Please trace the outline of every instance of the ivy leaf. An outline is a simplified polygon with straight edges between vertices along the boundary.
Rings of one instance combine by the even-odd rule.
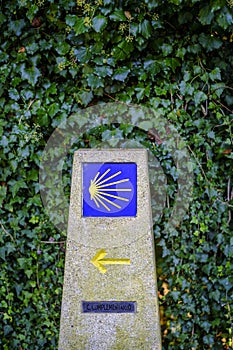
[[[221,80],[221,72],[219,68],[217,67],[209,73],[209,76],[212,81]]]
[[[208,131],[207,136],[212,139],[216,138],[215,137],[215,133],[212,131]]]
[[[163,56],[167,56],[172,53],[173,49],[173,46],[169,44],[164,43],[161,48],[163,53]]]
[[[206,24],[210,24],[214,17],[214,12],[212,6],[213,5],[207,5],[202,8],[201,9],[199,13],[199,19],[201,23],[201,24],[206,25]]]
[[[13,332],[13,330],[12,326],[8,325],[5,325],[3,329],[4,329],[4,336],[6,336],[12,332]]]
[[[126,17],[123,10],[120,10],[118,9],[114,11],[113,14],[112,14],[108,17],[111,17],[109,18],[115,21],[126,21]]]
[[[171,67],[171,68],[174,73],[176,69],[180,64],[179,60],[175,58],[166,58],[164,61],[166,66]]]
[[[149,59],[144,62],[144,66],[145,70],[147,70],[151,75],[155,75],[160,72],[162,68],[161,64],[157,61],[152,59]]]
[[[122,41],[118,46],[113,49],[113,56],[114,56],[116,60],[122,60],[127,57],[133,51],[134,47],[134,45],[130,42]]]
[[[213,83],[212,88],[215,94],[219,97],[220,97],[224,90],[225,84],[220,82],[221,83],[214,84]]]
[[[28,19],[31,21],[33,20],[37,13],[39,9],[37,5],[36,4],[32,4],[28,10],[26,14]]]
[[[148,20],[144,20],[141,24],[141,33],[143,36],[144,37],[147,39],[151,36],[152,31],[152,27],[149,21]]]
[[[100,15],[98,16],[97,16],[93,18],[92,25],[93,29],[97,32],[101,32],[107,25],[108,21],[106,17]]]
[[[136,37],[140,31],[141,29],[141,28],[140,24],[133,22],[131,22],[130,27],[130,32],[132,35]]]
[[[91,57],[91,52],[87,49],[89,48],[84,47],[80,47],[80,48],[74,50],[74,53],[78,61],[82,63],[87,62],[88,62]]]
[[[33,66],[29,67],[31,68],[26,68],[25,64],[22,64],[21,67],[21,75],[22,79],[26,79],[31,85],[35,85],[37,83],[38,79],[40,76],[41,75],[39,69],[37,67]]]
[[[75,24],[73,28],[75,32],[76,36],[77,35],[87,32],[88,30],[87,26],[85,26],[84,21],[84,19],[82,18],[77,18]]]
[[[73,15],[67,15],[65,19],[67,25],[71,27],[71,28],[75,25],[77,18],[77,16]]]
[[[201,102],[206,101],[208,97],[207,96],[204,92],[200,91],[199,91],[195,93],[194,97],[194,101],[196,106],[200,104]]]
[[[51,104],[48,109],[48,113],[50,117],[54,117],[58,112],[60,108],[58,104],[59,103],[55,103],[55,102]]]
[[[103,87],[104,85],[104,84],[102,80],[103,79],[101,79],[95,75],[94,74],[90,74],[87,76],[87,80],[88,84],[90,87],[96,89],[94,88]]]
[[[195,89],[194,88],[190,83],[185,83],[187,82],[183,81],[180,84],[180,91],[182,95],[187,95],[192,96]]]
[[[20,96],[17,90],[12,88],[10,88],[9,91],[9,97],[14,100],[17,101],[20,97]]]
[[[158,7],[158,1],[156,0],[145,0],[145,2],[147,5],[150,11],[151,10],[152,10]]]
[[[61,43],[60,41],[56,47],[56,50],[59,55],[66,55],[70,50],[70,45],[67,43],[63,41]]]
[[[9,28],[14,32],[16,36],[20,36],[22,34],[22,30],[25,26],[25,22],[22,18],[21,20],[11,21],[10,20]]]
[[[217,19],[218,24],[224,29],[226,29],[231,25],[233,24],[233,17],[229,10],[225,7],[223,7],[222,10],[219,15]]]
[[[25,189],[27,188],[27,184],[21,179],[16,181],[15,180],[11,180],[7,183],[10,185],[10,190],[12,194],[13,199],[14,198],[16,194],[19,190],[23,188]]]
[[[128,75],[130,71],[131,70],[126,67],[121,67],[123,68],[118,68],[115,72],[113,76],[113,79],[121,81],[124,81]]]
[[[74,15],[67,15],[66,18],[66,24],[71,27],[74,31],[76,35],[78,35],[87,32],[88,30],[87,26],[85,26],[83,17],[82,19]]]
[[[79,96],[81,100],[83,105],[86,106],[90,103],[93,97],[93,95],[92,91],[83,91],[78,94],[78,96]]]
[[[137,91],[136,96],[138,100],[139,101],[144,98],[145,94],[145,88],[143,87],[139,87],[134,89]]]
[[[219,49],[221,47],[222,43],[222,42],[219,38],[206,34],[202,33],[199,38],[199,41],[202,46],[208,51],[211,51],[215,49]]]
[[[111,67],[107,66],[97,66],[95,70],[96,75],[102,77],[111,76],[113,71]]]

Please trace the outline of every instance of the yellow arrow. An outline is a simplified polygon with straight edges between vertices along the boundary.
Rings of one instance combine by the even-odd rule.
[[[104,265],[111,265],[122,264],[120,265],[130,264],[130,259],[124,259],[106,258],[104,260],[104,258],[107,254],[107,253],[104,249],[100,249],[91,261],[92,264],[96,267],[97,267],[100,273],[106,273],[107,271],[107,270]]]

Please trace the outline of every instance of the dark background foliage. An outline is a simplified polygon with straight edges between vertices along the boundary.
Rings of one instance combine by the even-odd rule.
[[[233,2],[222,0],[201,1],[197,0],[164,0],[123,1],[99,0],[95,1],[73,0],[10,0],[1,2],[0,24],[2,29],[0,39],[0,133],[1,157],[0,180],[0,259],[1,263],[0,282],[0,349],[57,349],[65,250],[65,232],[59,232],[45,214],[40,195],[38,179],[39,167],[43,150],[50,135],[57,126],[68,117],[86,107],[104,102],[134,103],[152,107],[174,124],[181,136],[186,140],[191,155],[195,161],[193,199],[185,218],[172,234],[163,229],[169,215],[176,181],[173,166],[154,136],[123,125],[104,126],[91,130],[79,143],[78,147],[95,147],[101,139],[109,139],[117,134],[140,142],[155,153],[169,179],[167,187],[167,207],[154,229],[157,246],[157,260],[163,349],[233,349],[233,232],[231,209],[233,205],[232,179],[233,63]],[[70,155],[64,174],[69,197],[71,161]]]

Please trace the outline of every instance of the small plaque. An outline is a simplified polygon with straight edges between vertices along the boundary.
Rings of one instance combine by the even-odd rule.
[[[128,301],[82,301],[82,312],[85,313],[136,313],[136,302]]]
[[[137,212],[137,165],[134,163],[83,163],[83,217],[113,217],[136,216]]]

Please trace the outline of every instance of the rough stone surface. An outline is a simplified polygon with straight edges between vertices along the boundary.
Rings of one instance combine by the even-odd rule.
[[[146,151],[141,149],[114,149],[109,150],[76,150],[74,157],[68,230],[65,271],[59,343],[59,350],[151,350],[162,350],[161,342],[159,320],[153,234],[152,229],[147,157]],[[101,163],[109,162],[116,163],[133,162],[137,164],[137,217],[82,217],[82,164],[86,162]],[[136,313],[99,313],[82,313],[82,301],[134,301],[137,305]],[[90,262],[100,249],[105,249],[107,253],[106,258],[130,258],[130,265],[106,265],[107,272],[103,274]]]

